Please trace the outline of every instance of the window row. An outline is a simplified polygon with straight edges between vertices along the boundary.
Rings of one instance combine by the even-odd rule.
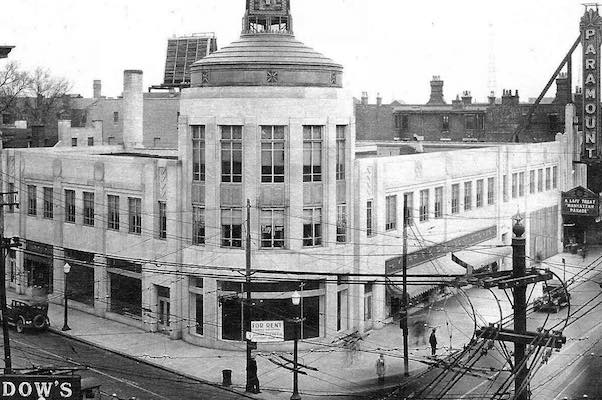
[[[558,166],[554,166],[550,167],[528,170],[529,175],[528,190],[530,194],[540,193],[544,191],[554,190],[558,188]],[[510,196],[509,197],[508,184],[508,175],[503,175],[503,198],[504,202],[508,202],[511,195],[513,199],[526,196],[526,171],[512,173],[511,175]]]
[[[261,126],[261,183],[281,183],[285,181],[285,126]],[[243,159],[243,147],[242,126],[220,125],[221,182],[228,183],[242,183]],[[323,138],[324,126],[310,125],[312,126],[303,126],[303,182],[322,182]],[[194,181],[202,182],[206,180],[206,138],[204,125],[192,125],[192,173]],[[345,139],[346,125],[336,125],[336,180],[345,180],[346,143]]]
[[[134,234],[141,234],[142,228],[142,198],[126,197],[125,209],[120,208],[123,200],[120,196],[108,194],[106,205],[106,229],[120,231],[122,224],[121,219],[122,211],[127,210],[127,232]],[[76,194],[74,190],[64,189],[64,198],[55,197],[54,189],[49,187],[42,187],[42,198],[43,206],[41,216],[47,219],[54,219],[55,201],[63,202],[64,212],[64,222],[75,223],[77,211],[76,206]],[[95,193],[83,191],[81,201],[81,206],[82,224],[86,226],[97,226],[99,222],[104,222],[98,213],[95,201]],[[157,206],[157,236],[164,240],[167,236],[167,213],[165,201],[158,201]],[[36,185],[27,185],[27,214],[33,216],[38,215],[38,190]]]
[[[454,126],[463,126],[465,130],[484,130],[485,128],[486,117],[484,113],[467,113],[465,114],[455,114],[453,118],[459,123]],[[418,124],[421,126],[424,125],[424,119],[426,118],[432,121],[440,120],[441,131],[446,132],[450,131],[450,114],[444,114],[437,116],[427,116],[412,114],[413,120],[418,118],[418,121],[414,121],[411,125]],[[410,127],[410,114],[395,114],[394,119],[394,124],[395,128],[403,132],[409,131]]]
[[[285,209],[262,209],[259,216],[260,232],[260,248],[268,249],[273,248],[286,248],[288,236],[286,234]],[[232,209],[222,209],[220,219],[221,235],[220,242],[222,247],[242,248],[243,238],[243,208],[234,208]],[[323,240],[323,232],[322,209],[318,207],[304,208],[302,220],[303,228],[302,239],[304,247],[313,247],[322,246]],[[192,242],[196,245],[206,244],[205,208],[199,206],[193,206],[192,221]],[[338,204],[337,209],[336,234],[336,243],[347,243],[347,208],[345,204]]]

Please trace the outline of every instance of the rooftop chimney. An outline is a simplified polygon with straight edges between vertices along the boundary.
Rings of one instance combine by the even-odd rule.
[[[462,109],[463,105],[462,100],[461,102],[460,97],[458,94],[455,99],[456,100],[452,100],[452,108],[455,109]]]
[[[495,92],[493,91],[491,91],[488,97],[488,101],[490,105],[494,105],[496,100]]]
[[[383,105],[382,104],[382,98],[380,93],[377,93],[376,100],[376,102],[377,106]]]
[[[140,70],[124,70],[123,115],[123,141],[125,149],[138,148],[142,147],[143,139],[143,72]]]
[[[96,99],[97,99],[101,98],[101,89],[102,85],[101,84],[101,80],[94,80],[93,83],[93,98]]]
[[[557,86],[556,95],[554,103],[558,104],[565,105],[572,102],[572,94],[570,90],[568,77],[566,73],[560,73],[557,78],[556,81]]]
[[[465,105],[469,105],[472,103],[472,99],[471,92],[469,91],[464,91],[462,97],[462,103]]]
[[[433,77],[430,83],[431,87],[431,91],[430,98],[427,104],[433,104],[437,105],[446,104],[443,97],[443,82],[438,75]]]
[[[368,103],[368,93],[366,92],[362,92],[361,103],[363,105],[367,105]]]
[[[502,101],[502,105],[518,105],[519,103],[519,94],[518,90],[515,91],[515,95],[512,94],[512,90],[505,90],[507,89],[503,90]]]

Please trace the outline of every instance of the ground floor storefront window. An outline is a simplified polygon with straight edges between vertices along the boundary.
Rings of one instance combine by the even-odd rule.
[[[94,258],[94,254],[70,249],[64,249],[65,260],[71,265],[71,269],[67,276],[67,295],[69,299],[89,305],[94,307],[94,269],[93,264]]]
[[[47,293],[52,293],[53,289],[53,247],[54,246],[28,240],[25,247],[24,262],[24,268],[27,280],[27,287],[40,287],[47,291]]]
[[[204,282],[203,278],[195,277],[189,277],[189,287],[190,303],[189,310],[190,332],[191,333],[199,335],[204,335],[204,320],[203,316],[204,310],[204,297],[203,290]]]
[[[107,258],[107,269],[109,277],[110,293],[110,311],[116,313],[131,317],[138,319],[142,317],[142,304],[141,265],[124,260]]]
[[[299,282],[257,283],[252,283],[252,298],[251,321],[273,321],[280,320],[284,321],[284,334],[285,340],[291,340],[295,338],[296,318],[303,317],[300,327],[300,338],[314,338],[320,336],[320,324],[322,323],[320,313],[320,302],[323,295],[315,295],[321,286],[319,281],[304,282],[302,294],[303,298],[301,304],[297,306],[293,305],[290,296],[295,290],[299,291],[300,286]],[[219,301],[221,308],[222,332],[222,340],[243,340],[243,299],[245,298],[244,283],[222,281],[217,284],[219,288]]]

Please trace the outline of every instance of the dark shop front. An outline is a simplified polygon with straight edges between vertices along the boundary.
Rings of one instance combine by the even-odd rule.
[[[38,242],[27,240],[25,245],[24,260],[24,268],[28,287],[41,287],[49,293],[53,293],[53,246]]]

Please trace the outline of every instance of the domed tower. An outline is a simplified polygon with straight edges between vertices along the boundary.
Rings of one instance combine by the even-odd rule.
[[[304,337],[324,337],[345,327],[347,317],[338,315],[336,298],[346,298],[337,292],[338,284],[327,283],[320,273],[337,271],[342,274],[353,271],[353,257],[337,256],[343,253],[353,254],[352,237],[352,216],[353,158],[355,135],[352,96],[342,89],[342,66],[296,40],[293,34],[289,0],[247,0],[240,39],[194,63],[191,69],[191,87],[182,91],[179,122],[180,158],[184,164],[185,216],[191,223],[182,229],[192,245],[183,250],[183,263],[218,265],[245,268],[246,203],[251,202],[250,225],[253,268],[265,270],[316,273],[302,291],[311,327],[304,330]],[[205,345],[228,339],[240,340],[237,309],[206,298],[205,315],[217,315],[217,321],[205,321],[204,335],[184,334],[185,339]],[[263,312],[276,316],[283,311],[281,301],[299,289],[297,277],[278,286],[279,294],[267,274],[254,274],[253,287],[261,293]],[[209,296],[226,299],[231,288],[240,288],[241,274],[233,274],[231,278],[204,278]],[[345,313],[348,307],[346,301],[338,312]],[[338,257],[323,257],[325,250]]]

